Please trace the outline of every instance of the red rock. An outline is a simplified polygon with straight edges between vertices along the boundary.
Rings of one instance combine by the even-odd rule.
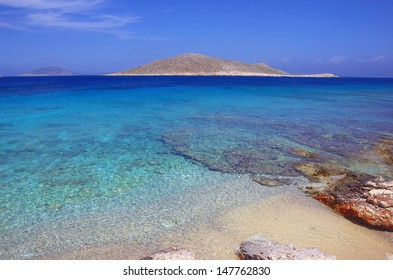
[[[364,174],[360,175],[350,174],[331,185],[322,192],[313,195],[314,198],[329,206],[336,211],[348,218],[360,221],[377,228],[390,231],[393,231],[393,181],[385,181],[381,178],[365,176]]]

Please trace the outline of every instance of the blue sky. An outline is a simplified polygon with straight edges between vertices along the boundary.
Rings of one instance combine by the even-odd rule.
[[[321,1],[311,0],[244,0],[240,1],[202,0],[195,1],[179,0],[145,1],[123,0],[0,0],[0,75],[17,75],[43,66],[59,66],[69,68],[79,73],[100,74],[120,71],[159,59],[190,52],[251,63],[263,62],[291,73],[311,73],[330,72],[344,76],[368,76],[393,77],[393,0]]]

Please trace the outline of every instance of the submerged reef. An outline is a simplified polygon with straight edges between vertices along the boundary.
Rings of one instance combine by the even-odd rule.
[[[296,170],[287,167],[289,162],[295,159],[285,157],[285,152],[278,148],[274,148],[274,142],[261,139],[253,139],[244,135],[238,134],[238,135],[218,130],[205,130],[197,128],[185,128],[164,134],[161,138],[163,142],[171,147],[174,153],[182,156],[190,160],[201,164],[207,167],[211,170],[227,173],[235,173],[256,175],[261,174],[267,174],[283,176],[298,176]]]
[[[312,127],[305,125],[286,124],[253,116],[249,117],[233,115],[219,114],[204,116],[197,115],[189,118],[194,121],[194,125],[178,128],[164,133],[160,139],[164,144],[170,147],[173,153],[200,164],[216,172],[249,174],[252,180],[263,185],[274,186],[288,183],[288,179],[282,181],[279,177],[295,177],[301,175],[305,176],[315,181],[321,176],[343,175],[350,169],[350,165],[358,161],[359,155],[366,155],[372,148],[378,137],[374,136],[367,136],[358,131],[348,131],[344,134],[329,134],[321,127]],[[375,153],[380,154],[384,165],[389,164],[393,140],[385,139],[375,147]],[[383,169],[379,168],[377,175],[384,175],[387,168]],[[361,160],[376,161],[373,159],[365,158]],[[375,161],[370,164],[375,166]]]
[[[364,143],[358,136],[350,132],[346,135],[337,134],[329,136],[321,127],[311,127],[307,125],[296,125],[254,116],[242,116],[226,114],[218,114],[214,115],[197,115],[190,117],[192,125],[175,129],[164,133],[161,137],[161,141],[172,149],[173,153],[205,166],[211,170],[228,173],[234,173],[249,174],[254,181],[264,185],[278,185],[279,177],[295,177],[302,173],[297,165],[304,159],[308,161],[318,161],[328,159],[334,161],[359,153],[363,150]],[[276,176],[275,182],[262,179],[266,175]],[[288,182],[279,182],[283,184]]]

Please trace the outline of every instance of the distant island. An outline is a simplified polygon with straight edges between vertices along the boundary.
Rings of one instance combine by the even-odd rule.
[[[65,76],[76,75],[76,73],[71,70],[65,68],[50,66],[52,67],[46,67],[37,69],[29,72],[22,75],[20,76]]]
[[[325,78],[338,77],[333,74],[328,73],[318,74],[290,74],[281,70],[273,68],[264,63],[251,64],[240,62],[220,59],[198,54],[191,53],[156,61],[131,69],[108,75],[113,76],[259,76],[282,77],[321,77]]]

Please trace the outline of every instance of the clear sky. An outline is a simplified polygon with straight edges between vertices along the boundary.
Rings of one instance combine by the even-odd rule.
[[[344,76],[370,76],[393,77],[393,0],[331,0],[325,1],[311,0],[178,0],[5,0],[0,0],[0,75],[17,75],[43,66],[57,66],[69,68],[79,73],[100,74],[120,71],[156,60],[190,52],[251,63],[263,62],[291,73],[311,73],[330,72]]]

